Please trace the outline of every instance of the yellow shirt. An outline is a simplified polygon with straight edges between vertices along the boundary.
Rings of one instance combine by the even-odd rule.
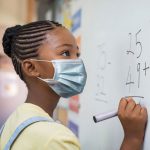
[[[38,122],[29,126],[20,134],[15,142],[12,147],[11,150],[80,150],[80,145],[77,138],[75,136],[69,129],[62,125],[58,123],[54,122]],[[52,120],[52,119],[44,110],[37,106],[32,104],[26,103],[25,103],[20,106],[17,109],[8,119],[5,124],[5,127],[3,131],[2,135],[0,139],[0,150],[3,150],[6,144],[13,133],[18,126],[23,122],[28,119],[32,117],[37,116],[45,117]]]

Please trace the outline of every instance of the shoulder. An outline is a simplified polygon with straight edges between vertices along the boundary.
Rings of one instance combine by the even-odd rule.
[[[29,137],[35,141],[36,145],[38,144],[36,143],[41,143],[42,147],[42,149],[44,149],[48,150],[51,146],[51,149],[70,150],[78,150],[80,149],[80,145],[78,140],[74,134],[73,134],[71,130],[68,129],[68,128],[61,124],[54,122],[38,122],[28,127],[26,130],[25,136]],[[44,148],[43,147],[44,145]]]
[[[31,125],[26,129],[26,131],[29,135],[31,133],[35,135],[39,135],[42,136],[42,135],[46,137],[50,137],[48,138],[52,137],[52,138],[58,135],[59,134],[63,134],[67,136],[67,135],[70,136],[75,137],[75,136],[70,129],[69,129],[63,125],[59,123],[57,123],[53,121],[51,122],[38,122]]]

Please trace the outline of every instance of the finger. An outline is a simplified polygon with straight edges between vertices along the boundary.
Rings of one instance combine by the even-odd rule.
[[[124,98],[122,98],[119,103],[118,112],[119,113],[124,113],[124,112],[126,108],[127,103],[128,103],[126,99]]]
[[[142,107],[140,112],[140,116],[141,115],[146,118],[148,117],[147,109],[144,107]]]
[[[128,102],[127,106],[126,107],[126,112],[130,113],[131,112],[132,112],[136,105],[135,101],[131,98],[127,100]]]
[[[130,102],[130,100],[133,100],[132,97],[128,97],[126,98],[127,102]]]
[[[141,108],[140,104],[138,104],[134,107],[133,112],[134,113],[140,115],[142,107]]]

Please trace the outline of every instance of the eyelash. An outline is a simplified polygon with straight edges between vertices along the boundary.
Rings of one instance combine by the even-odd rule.
[[[64,57],[70,56],[70,51],[64,51],[61,55],[66,56]],[[77,57],[80,57],[80,53],[77,53]],[[67,55],[64,55],[65,54]]]
[[[69,51],[65,51],[62,53],[63,57],[65,53],[66,55],[64,56],[70,56],[70,52]]]

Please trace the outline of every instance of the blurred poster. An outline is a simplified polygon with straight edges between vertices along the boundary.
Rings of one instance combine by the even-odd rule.
[[[79,136],[79,129],[78,124],[77,124],[74,122],[70,120],[68,123],[68,126],[77,137]]]
[[[63,23],[65,27],[66,27],[70,30],[71,30],[72,24],[72,20],[71,15],[72,15],[71,11],[71,7],[70,2],[69,0],[65,0],[64,2],[63,9]]]
[[[73,22],[71,31],[74,32],[79,28],[81,27],[81,9],[79,9],[79,11],[78,9],[72,17],[72,20]]]
[[[70,110],[76,113],[79,113],[80,104],[79,101],[79,95],[78,95],[71,97],[69,100],[69,106]]]
[[[67,126],[68,120],[68,113],[66,109],[61,107],[58,107],[57,110],[57,120],[59,120],[63,125]]]

